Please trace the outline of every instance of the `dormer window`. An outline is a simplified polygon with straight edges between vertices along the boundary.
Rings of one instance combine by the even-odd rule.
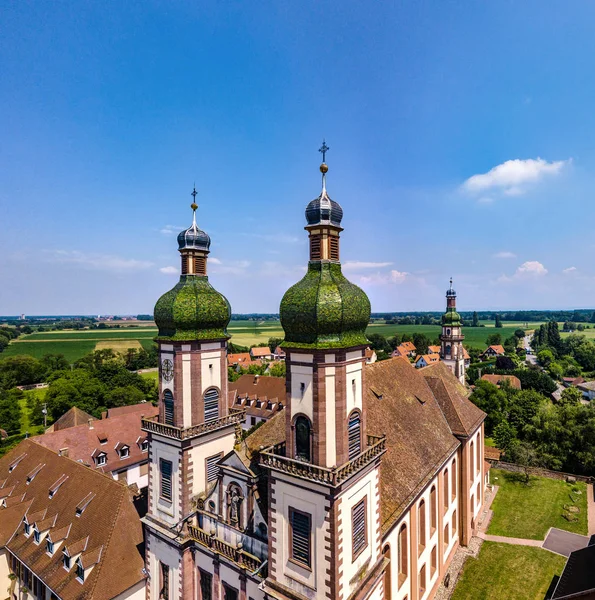
[[[144,440],[141,444],[141,448],[142,452],[148,452],[149,444],[148,440]]]
[[[62,560],[64,568],[69,571],[71,567],[71,557],[64,550]]]
[[[129,457],[130,453],[129,450],[129,446],[122,446],[119,451],[120,459],[124,459]]]
[[[84,582],[84,569],[80,560],[81,559],[77,559],[76,564],[76,576],[77,578],[81,583]]]
[[[46,551],[49,555],[53,555],[54,551],[54,543],[48,538],[46,541]]]
[[[39,530],[38,531],[37,527],[34,527],[34,540],[36,544],[39,544],[41,540],[41,538]]]
[[[106,453],[102,452],[96,457],[97,466],[102,466],[106,464],[107,462],[107,457]]]
[[[24,524],[24,532],[25,536],[29,537],[31,533],[31,527],[29,523],[25,521]]]

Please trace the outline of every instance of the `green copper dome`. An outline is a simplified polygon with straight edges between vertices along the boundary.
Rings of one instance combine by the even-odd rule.
[[[158,300],[154,310],[154,317],[159,331],[157,339],[161,341],[180,341],[207,340],[229,338],[226,329],[231,317],[231,308],[228,300],[211,286],[206,276],[192,275],[182,275],[177,285]]]
[[[345,278],[341,271],[341,264],[334,262],[311,261],[308,266],[308,270],[304,278],[289,289],[281,300],[280,313],[281,323],[285,333],[284,347],[293,347],[317,349],[342,348],[368,344],[365,333],[369,321],[371,309],[369,300],[365,292]]]
[[[454,309],[449,309],[442,317],[442,325],[458,326],[462,326],[460,315]]]

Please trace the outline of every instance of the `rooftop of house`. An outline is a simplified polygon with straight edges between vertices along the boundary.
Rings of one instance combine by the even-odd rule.
[[[428,346],[428,354],[439,354],[441,349],[439,345],[432,345]]]
[[[416,357],[415,359],[415,363],[416,363],[422,359],[424,360],[427,365],[441,361],[440,360],[440,356],[437,354],[427,354],[425,355],[421,355]]]
[[[584,378],[580,376],[576,377],[564,377],[563,380],[564,384],[568,386],[575,386],[577,385],[585,382]]]
[[[253,347],[250,349],[250,353],[252,357],[266,357],[272,355],[272,352],[271,352],[269,347]]]
[[[51,432],[35,438],[37,442],[56,453],[65,454],[72,459],[93,467],[104,472],[118,471],[140,462],[147,461],[148,453],[142,450],[141,442],[145,440],[146,435],[141,429],[141,415],[146,418],[158,415],[158,408],[149,403],[141,405],[144,409],[130,412],[104,419],[94,421],[90,424],[82,425],[55,432]],[[104,465],[97,465],[97,457],[103,453],[107,457]],[[126,445],[129,449],[127,457],[121,458],[120,450]]]
[[[250,353],[233,353],[227,355],[228,366],[234,366],[238,365],[243,366],[249,366],[253,364],[261,364],[261,360],[253,360]]]
[[[408,342],[402,342],[399,346],[407,350],[407,352],[414,352],[416,349],[415,345],[411,342],[407,341]]]
[[[571,552],[563,572],[555,589],[552,600],[557,600],[567,598],[593,598],[595,595],[595,571],[592,566],[595,562],[595,545],[589,545],[587,547]],[[586,594],[592,592],[589,596]]]
[[[487,353],[490,350],[497,354],[505,354],[505,350],[503,346],[501,345],[490,345],[483,354]]]
[[[58,455],[30,439],[26,439],[0,459],[0,504],[0,547],[5,547],[32,570],[38,578],[64,600],[87,598],[106,600],[117,596],[143,580],[143,538],[141,522],[133,504],[130,490],[110,476],[99,473],[69,458]],[[77,580],[75,563],[78,557],[86,570],[84,583]],[[66,570],[61,564],[65,548],[71,557],[71,570]],[[32,535],[35,524],[43,537],[41,544],[36,544]],[[50,556],[46,550],[46,534],[54,544],[54,553]],[[25,516],[31,527],[31,535],[25,535],[23,521]]]
[[[586,381],[588,382],[584,382],[577,385],[578,389],[586,391],[595,391],[595,381]]]
[[[58,431],[84,424],[88,424],[89,420],[95,419],[94,417],[77,407],[73,406],[49,427],[47,431]]]
[[[521,390],[521,382],[517,376],[510,375],[484,374],[480,379],[490,382],[498,387],[505,381],[514,389]]]
[[[484,445],[484,457],[487,459],[499,461],[501,456],[501,450],[495,447],[491,447],[486,445],[485,447]]]
[[[237,380],[228,384],[228,398],[230,407],[232,406],[245,408],[248,416],[253,415],[268,418],[275,412],[283,407],[286,395],[284,378],[267,376],[245,374],[240,376]]]
[[[118,417],[127,414],[135,413],[142,414],[149,416],[148,411],[150,412],[153,408],[151,404],[146,402],[125,406],[111,408],[106,411],[108,412],[102,414],[102,419],[109,418]]]
[[[428,483],[461,443],[456,436],[471,436],[481,425],[486,415],[468,400],[466,389],[443,363],[437,362],[421,370],[415,368],[407,359],[398,357],[365,366],[366,386],[363,403],[367,418],[367,434],[386,435],[386,452],[381,461],[380,481],[381,497],[381,525],[384,532],[394,525],[416,496]],[[250,457],[263,448],[285,441],[285,413],[278,413],[245,439],[245,450]]]

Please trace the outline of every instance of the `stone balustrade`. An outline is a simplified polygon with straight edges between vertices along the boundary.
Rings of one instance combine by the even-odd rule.
[[[236,410],[231,413],[221,418],[206,422],[193,426],[185,428],[181,428],[165,424],[157,421],[157,417],[151,418],[143,418],[141,421],[142,430],[173,439],[182,440],[193,438],[231,425],[235,425],[242,422],[245,418],[245,411]]]
[[[337,486],[385,452],[386,448],[386,436],[368,436],[367,437],[368,445],[362,452],[342,465],[332,468],[328,468],[312,464],[304,461],[287,458],[285,442],[278,444],[262,450],[260,456],[260,464],[265,467],[284,472],[305,479],[334,487]]]

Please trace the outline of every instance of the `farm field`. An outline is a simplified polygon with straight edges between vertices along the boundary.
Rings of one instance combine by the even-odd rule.
[[[26,354],[39,358],[46,354],[63,354],[71,363],[93,350],[111,347],[117,351],[124,351],[128,348],[139,347],[150,348],[158,329],[144,326],[142,327],[124,327],[117,329],[72,330],[36,333],[21,336],[7,347],[1,356],[13,356],[19,354]],[[283,337],[283,331],[279,321],[252,321],[240,320],[231,322],[228,328],[233,343],[243,346],[250,346],[267,342],[270,337]],[[465,345],[485,350],[485,341],[489,334],[499,332],[504,339],[510,336],[516,328],[524,326],[522,322],[504,322],[501,329],[494,329],[494,321],[484,321],[485,327],[476,328],[464,327]],[[411,334],[422,333],[433,339],[438,338],[441,328],[437,325],[397,325],[382,323],[373,323],[368,328],[368,334],[377,333],[390,337],[399,334]],[[595,338],[595,329],[589,329],[584,332],[587,336]],[[532,330],[541,323],[533,322],[528,324]]]

